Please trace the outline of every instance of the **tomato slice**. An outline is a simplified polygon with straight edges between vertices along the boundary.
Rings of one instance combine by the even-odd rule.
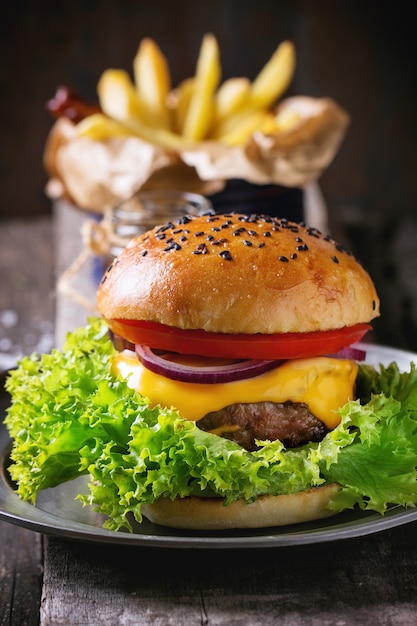
[[[334,330],[305,333],[264,334],[240,334],[212,333],[201,330],[185,330],[167,326],[156,322],[114,319],[106,321],[114,333],[135,344],[143,344],[153,348],[186,354],[205,356],[244,359],[280,359],[301,358],[335,353],[342,349],[360,340],[370,328],[369,324],[362,323],[352,326]]]

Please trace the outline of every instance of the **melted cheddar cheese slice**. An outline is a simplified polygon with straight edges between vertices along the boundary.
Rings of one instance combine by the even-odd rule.
[[[280,403],[287,401],[298,402],[307,404],[312,414],[319,419],[330,429],[336,428],[340,420],[337,410],[354,397],[354,388],[358,367],[354,361],[319,357],[287,361],[278,367],[256,377],[227,383],[206,384],[175,381],[150,371],[141,364],[132,351],[124,351],[115,356],[112,367],[113,373],[127,379],[130,387],[135,389],[150,400],[153,406],[175,407],[184,418],[197,422],[208,413],[236,403],[252,403],[265,401]]]

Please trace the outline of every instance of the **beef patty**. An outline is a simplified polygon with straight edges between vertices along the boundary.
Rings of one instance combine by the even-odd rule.
[[[247,450],[252,451],[259,449],[254,440],[279,440],[287,447],[294,448],[312,441],[316,442],[321,441],[328,431],[324,423],[311,414],[306,404],[302,403],[294,403],[289,401],[284,403],[265,402],[230,405],[218,411],[209,413],[196,423],[204,431],[214,431],[225,438],[235,441]]]

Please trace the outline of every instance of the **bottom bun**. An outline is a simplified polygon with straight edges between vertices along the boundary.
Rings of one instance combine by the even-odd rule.
[[[222,498],[185,497],[172,500],[168,498],[161,498],[151,504],[142,506],[142,514],[152,522],[161,525],[175,528],[205,530],[221,530],[239,528],[259,528],[288,525],[316,520],[336,514],[327,507],[330,501],[340,488],[336,483],[288,495],[270,496],[261,496],[255,501],[249,504],[242,500],[237,501],[225,506]]]

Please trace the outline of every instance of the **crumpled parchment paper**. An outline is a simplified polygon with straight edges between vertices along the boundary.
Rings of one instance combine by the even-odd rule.
[[[104,214],[113,206],[139,190],[172,189],[209,195],[221,191],[229,179],[241,179],[254,184],[274,184],[302,188],[317,180],[333,159],[345,135],[350,119],[346,111],[330,98],[314,98],[301,96],[283,99],[276,109],[276,113],[294,114],[298,121],[287,129],[270,134],[255,132],[244,145],[229,146],[217,141],[206,141],[184,147],[176,151],[143,140],[135,136],[113,137],[104,141],[78,136],[76,125],[66,118],[59,118],[52,128],[46,142],[43,162],[49,175],[46,192],[50,198],[66,198],[80,209]]]

